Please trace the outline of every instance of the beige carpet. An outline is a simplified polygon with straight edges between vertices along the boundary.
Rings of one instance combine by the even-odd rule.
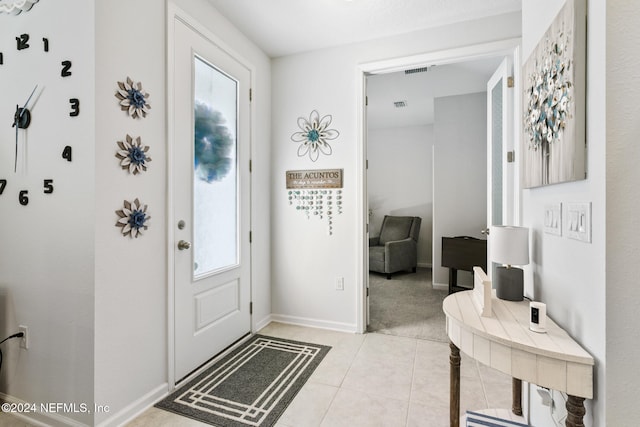
[[[391,280],[387,280],[385,275],[371,272],[369,276],[370,296],[370,323],[367,331],[399,336],[448,342],[445,329],[445,318],[442,308],[443,299],[447,296],[447,290],[435,290],[432,286],[432,273],[430,268],[418,268],[417,273],[404,272],[393,274]]]

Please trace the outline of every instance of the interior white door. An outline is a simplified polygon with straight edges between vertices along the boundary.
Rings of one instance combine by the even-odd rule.
[[[249,332],[251,328],[250,301],[250,183],[249,170],[250,134],[250,108],[249,103],[250,71],[203,35],[176,17],[174,21],[173,65],[174,69],[172,118],[173,140],[173,192],[175,301],[175,379],[181,379]]]
[[[508,152],[513,150],[513,138],[511,138],[513,126],[513,96],[512,91],[513,84],[509,85],[509,78],[512,74],[512,59],[506,56],[487,84],[487,223],[486,233],[489,233],[490,226],[497,225],[512,224],[513,218],[512,200],[513,190],[513,168],[508,167]],[[496,266],[491,261],[491,249],[488,243],[487,248],[487,275],[492,278]]]

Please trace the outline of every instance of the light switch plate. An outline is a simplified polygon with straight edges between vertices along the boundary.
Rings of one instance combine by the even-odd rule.
[[[557,203],[555,204],[551,204],[545,205],[544,210],[544,229],[545,233],[561,236],[562,234],[562,203]]]
[[[585,203],[568,203],[567,207],[565,225],[566,233],[567,237],[589,243],[591,243],[591,202]]]

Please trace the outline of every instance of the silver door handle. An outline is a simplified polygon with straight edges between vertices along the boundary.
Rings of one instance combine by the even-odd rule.
[[[180,239],[177,246],[179,250],[186,250],[190,249],[191,245],[191,243],[187,241],[181,240]]]
[[[490,233],[490,228],[486,228],[482,230],[481,229],[481,234],[485,235],[489,235]]]

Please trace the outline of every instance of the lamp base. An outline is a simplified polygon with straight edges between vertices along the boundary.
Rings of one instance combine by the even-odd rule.
[[[497,298],[510,301],[522,301],[524,293],[523,276],[523,270],[515,267],[497,267],[495,280],[496,288],[496,294]]]

